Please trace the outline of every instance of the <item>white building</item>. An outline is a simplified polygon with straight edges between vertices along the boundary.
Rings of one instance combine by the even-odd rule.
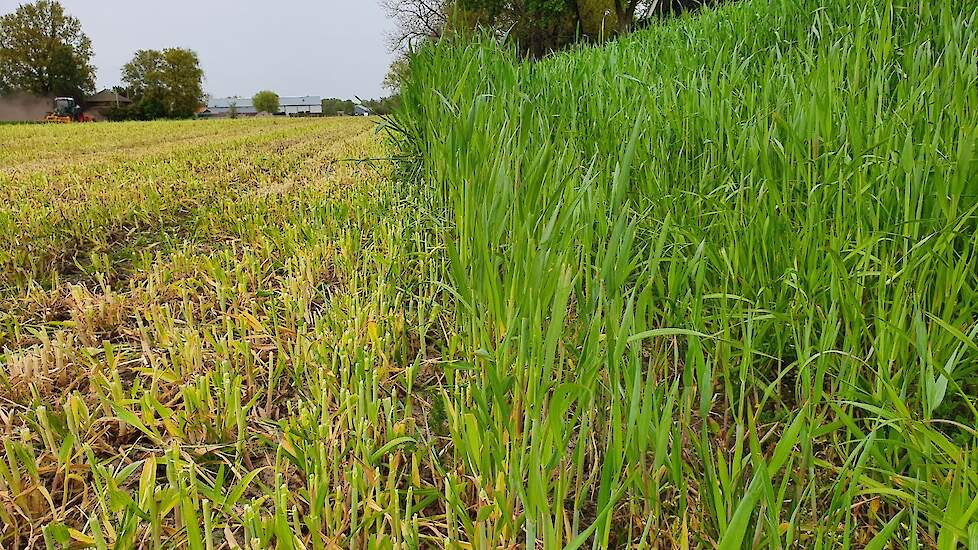
[[[309,114],[320,115],[323,113],[322,106],[322,98],[318,96],[305,96],[301,97],[280,97],[280,112],[287,115],[302,114]]]
[[[251,98],[242,98],[231,97],[227,98],[209,98],[207,108],[199,114],[205,117],[224,117],[231,116],[233,110],[239,116],[255,116],[257,112],[253,105]],[[287,116],[298,115],[323,115],[321,96],[301,96],[297,97],[283,96],[279,98],[279,111],[274,114]]]

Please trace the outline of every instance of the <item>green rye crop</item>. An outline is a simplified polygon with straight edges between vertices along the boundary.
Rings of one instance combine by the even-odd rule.
[[[736,3],[674,21],[600,47],[584,47],[534,63],[521,62],[493,40],[442,44],[415,54],[399,120],[402,144],[444,230],[446,273],[461,351],[443,389],[451,447],[445,483],[451,534],[478,547],[881,548],[978,548],[978,235],[978,162],[978,14],[974,2],[898,0],[773,0]]]

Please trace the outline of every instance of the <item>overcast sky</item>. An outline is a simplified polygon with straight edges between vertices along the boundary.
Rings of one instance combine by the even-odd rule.
[[[388,95],[381,85],[391,58],[386,46],[386,37],[392,25],[375,0],[61,0],[67,11],[80,19],[84,30],[93,41],[98,89],[120,84],[120,70],[137,49],[160,49],[166,47],[186,47],[198,52],[205,75],[204,90],[216,96],[250,96],[262,89],[270,89],[284,96],[301,95],[348,98],[358,96],[365,99]],[[0,13],[9,13],[28,0],[0,0]]]

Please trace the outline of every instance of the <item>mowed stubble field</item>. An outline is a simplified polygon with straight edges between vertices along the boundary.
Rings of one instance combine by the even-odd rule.
[[[424,506],[418,462],[403,464],[399,449],[414,442],[411,403],[397,397],[420,367],[421,326],[437,315],[432,296],[419,296],[417,282],[427,273],[424,254],[417,254],[416,214],[399,209],[387,162],[355,162],[389,156],[372,120],[344,118],[0,127],[0,321],[0,546],[10,548],[74,545],[101,547],[263,547],[301,541],[314,547],[336,547],[330,536],[356,530],[381,536],[398,526],[395,486],[412,474],[420,487],[413,506]]]

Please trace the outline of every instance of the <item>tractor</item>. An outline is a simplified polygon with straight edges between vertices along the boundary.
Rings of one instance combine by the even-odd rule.
[[[63,123],[80,122],[88,122],[93,120],[82,114],[81,108],[73,98],[69,97],[58,97],[53,100],[53,110],[46,115],[44,119],[45,122]]]

